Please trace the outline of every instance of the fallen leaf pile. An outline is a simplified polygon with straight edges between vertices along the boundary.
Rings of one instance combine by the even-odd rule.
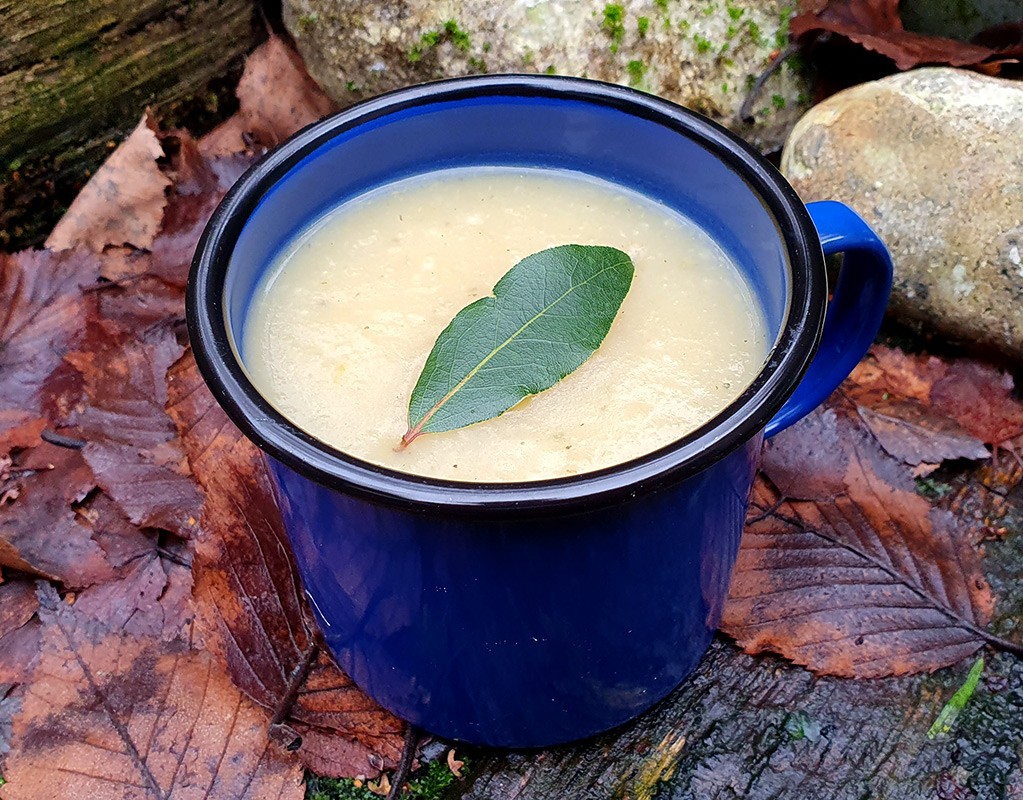
[[[42,249],[0,257],[0,580],[0,798],[117,798],[126,797],[301,798],[304,768],[332,776],[374,776],[396,764],[401,748],[401,723],[362,694],[320,648],[259,453],[228,421],[201,382],[185,338],[183,296],[189,261],[203,226],[228,187],[265,149],[331,109],[287,47],[274,38],[250,57],[239,89],[241,112],[199,142],[181,130],[162,131],[148,115],[88,184]],[[916,493],[913,481],[949,459],[1013,459],[1023,419],[1009,376],[972,360],[945,361],[878,347],[823,409],[769,443],[724,620],[725,629],[748,651],[772,650],[821,673],[877,677],[928,670],[955,663],[985,644],[1019,649],[987,632],[994,598],[982,575],[978,527]]]
[[[1023,59],[1023,11],[1019,23],[1005,23],[980,32],[971,43],[905,30],[898,10],[899,0],[800,0],[797,15],[790,22],[790,35],[804,43],[821,39],[822,34],[838,36],[890,59],[900,71],[924,64],[970,67],[992,75],[999,74],[1007,66],[1020,64]]]

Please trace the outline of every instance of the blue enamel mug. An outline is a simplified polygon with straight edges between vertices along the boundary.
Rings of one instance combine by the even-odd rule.
[[[883,244],[859,217],[838,202],[804,204],[776,170],[745,142],[696,113],[628,88],[559,76],[474,76],[408,88],[372,99],[305,128],[249,170],[223,200],[202,237],[192,266],[187,299],[190,337],[199,367],[216,398],[240,429],[266,452],[299,573],[326,642],[353,680],[381,705],[428,732],[476,744],[509,747],[547,746],[596,734],[633,718],[667,695],[693,670],[710,642],[726,597],[763,438],[790,426],[830,394],[864,354],[880,323],[891,286],[892,266]],[[577,170],[638,190],[680,211],[708,231],[739,265],[762,306],[774,345],[757,378],[732,404],[697,430],[664,448],[606,470],[561,479],[512,484],[454,482],[407,475],[369,464],[331,448],[291,424],[256,391],[243,368],[242,331],[255,286],[286,242],[312,220],[348,198],[413,174],[472,165],[512,165]],[[844,253],[840,275],[830,297],[824,255]]]

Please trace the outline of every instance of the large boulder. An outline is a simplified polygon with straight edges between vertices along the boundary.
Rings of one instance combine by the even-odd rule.
[[[1023,359],[1023,84],[948,68],[927,68],[889,77],[841,92],[810,110],[797,124],[783,152],[782,169],[804,200],[835,199],[851,205],[872,225],[891,249],[895,265],[895,284],[890,309],[898,318],[942,332],[951,338],[993,347],[1016,359]]]
[[[478,0],[367,2],[363,0],[284,0],[284,19],[312,75],[336,101],[346,104],[383,91],[436,78],[486,72],[552,72],[632,85],[691,107],[740,132],[763,149],[778,149],[806,103],[806,82],[789,62],[770,79],[756,105],[753,124],[740,124],[735,117],[752,83],[786,42],[788,21],[795,3],[790,0],[635,0],[621,4],[590,0],[527,0],[521,3]]]

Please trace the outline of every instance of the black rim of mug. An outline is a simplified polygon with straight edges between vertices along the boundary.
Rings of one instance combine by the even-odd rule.
[[[673,103],[623,86],[561,76],[501,75],[457,78],[418,85],[374,97],[306,127],[258,161],[235,183],[207,224],[192,262],[186,299],[189,336],[197,364],[214,397],[241,431],[266,453],[297,472],[325,486],[376,503],[412,510],[487,517],[536,516],[592,510],[675,484],[707,468],[761,432],[797,386],[815,354],[822,332],[828,293],[824,260],[817,233],[805,206],[779,172],[751,146],[721,126]],[[734,402],[697,430],[654,452],[602,470],[565,478],[517,483],[469,483],[428,478],[390,470],[349,456],[310,436],[281,415],[254,388],[234,355],[223,309],[223,294],[231,251],[245,223],[265,193],[300,160],[338,134],[375,119],[410,108],[484,96],[510,96],[564,98],[607,106],[663,125],[698,142],[739,174],[774,217],[790,257],[792,292],[781,333],[756,379]]]

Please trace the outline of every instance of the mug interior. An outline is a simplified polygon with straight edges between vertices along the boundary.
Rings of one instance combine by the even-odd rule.
[[[531,494],[515,495],[515,488],[542,483],[493,485],[490,497],[465,494],[479,487],[405,475],[357,461],[300,432],[262,399],[244,374],[242,341],[247,312],[260,280],[282,250],[302,229],[340,203],[398,179],[442,169],[478,165],[541,167],[584,172],[640,192],[685,215],[704,229],[734,260],[761,305],[773,348],[759,376],[730,407],[684,439],[634,462],[597,473],[544,482],[551,485],[576,485],[616,474],[618,478],[574,492],[547,492],[564,500],[648,481],[687,464],[690,470],[721,456],[758,432],[796,386],[815,349],[823,321],[826,290],[820,245],[805,209],[792,190],[767,162],[733,135],[696,114],[636,91],[588,81],[534,76],[494,76],[440,82],[382,96],[308,128],[258,164],[235,187],[209,225],[194,263],[189,295],[191,333],[199,364],[223,406],[246,432],[273,455],[322,482],[336,480],[369,495],[447,505],[514,505]]]

